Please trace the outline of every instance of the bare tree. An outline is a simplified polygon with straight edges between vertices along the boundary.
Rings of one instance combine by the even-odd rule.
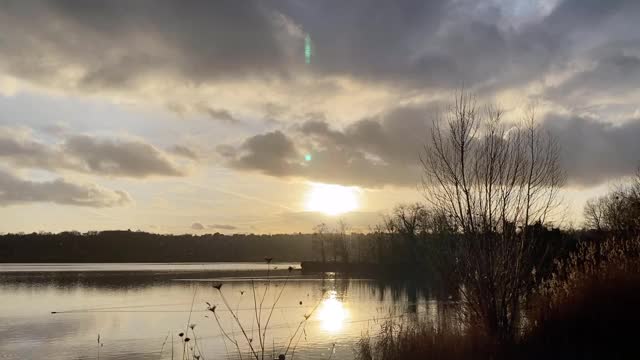
[[[601,197],[588,201],[584,208],[585,222],[585,226],[598,230],[611,232],[618,237],[626,237],[640,235],[640,169],[634,177],[624,184],[619,185],[609,193]]]
[[[605,224],[606,204],[603,198],[599,198],[595,199],[592,199],[587,202],[583,211],[584,215],[585,226],[588,228],[593,229],[600,231],[604,230],[606,225]]]
[[[389,233],[398,235],[399,239],[402,243],[404,252],[401,256],[407,258],[411,264],[416,264],[418,260],[417,256],[420,249],[418,249],[421,236],[426,232],[427,221],[428,213],[424,205],[419,203],[407,205],[402,204],[395,207],[391,215],[383,218],[384,223]]]
[[[416,264],[423,260],[421,256],[426,249],[427,243],[433,240],[435,234],[450,234],[450,228],[446,217],[422,203],[417,202],[412,204],[401,204],[395,207],[389,216],[383,216],[383,221],[384,227],[388,233],[395,237],[403,252],[400,256],[412,264]]]
[[[326,262],[326,249],[325,242],[328,230],[327,231],[327,226],[324,222],[314,227],[314,238],[312,244],[315,255],[316,254],[320,253],[321,262],[324,263]]]
[[[350,231],[350,227],[343,219],[339,219],[337,225],[334,237],[334,257],[339,256],[342,262],[346,263],[350,263],[350,237],[347,232]]]
[[[531,108],[522,124],[505,127],[502,110],[490,106],[483,110],[478,107],[473,97],[461,90],[449,111],[434,119],[431,135],[421,155],[423,170],[423,190],[426,200],[436,211],[445,215],[456,233],[456,276],[462,282],[461,290],[469,319],[480,323],[488,334],[502,340],[512,339],[517,327],[521,302],[531,289],[531,273],[535,268],[537,259],[533,255],[539,245],[534,232],[530,230],[532,223],[546,223],[558,205],[558,192],[564,181],[564,174],[559,165],[559,146],[554,138],[535,122],[535,112]]]

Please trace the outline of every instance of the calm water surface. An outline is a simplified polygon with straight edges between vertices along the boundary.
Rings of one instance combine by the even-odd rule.
[[[200,264],[0,264],[0,359],[97,359],[99,350],[101,359],[171,359],[172,347],[176,360],[182,356],[182,347],[178,333],[185,331],[193,304],[190,323],[194,324],[199,347],[206,359],[235,358],[235,348],[222,334],[211,313],[207,311],[207,302],[215,304],[224,329],[241,344],[245,344],[240,330],[224,307],[223,301],[213,285],[223,283],[222,290],[229,304],[238,314],[249,336],[256,339],[253,344],[257,346],[257,328],[252,324],[255,317],[253,285],[259,299],[269,283],[269,289],[264,299],[263,324],[275,299],[283,288],[282,296],[274,308],[267,335],[266,347],[281,350],[286,347],[292,335],[305,314],[312,313],[300,338],[294,358],[307,359],[352,359],[355,342],[368,330],[374,337],[380,321],[391,316],[413,316],[434,311],[436,303],[428,294],[411,286],[391,285],[364,278],[346,278],[336,274],[303,275],[299,270],[286,271],[289,266],[299,269],[299,264],[273,264],[268,271],[266,264],[248,263]],[[104,346],[99,348],[97,342],[98,333]]]

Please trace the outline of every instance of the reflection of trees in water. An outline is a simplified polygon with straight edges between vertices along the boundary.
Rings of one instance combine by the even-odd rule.
[[[433,323],[434,327],[442,328],[448,326],[460,326],[460,296],[444,287],[437,284],[416,279],[403,279],[379,278],[365,281],[359,281],[355,279],[349,283],[352,291],[366,293],[377,302],[381,304],[392,304],[387,308],[382,309],[384,316],[402,316],[411,320],[425,319]]]
[[[266,271],[254,271],[249,271],[156,271],[101,271],[79,272],[74,271],[60,272],[22,272],[0,273],[0,285],[11,287],[54,287],[63,289],[79,287],[112,290],[141,289],[164,285],[190,287],[190,281],[174,281],[178,279],[187,280],[191,279],[195,280],[212,278],[235,277],[262,277],[266,275]],[[277,276],[288,273],[285,270],[270,270],[271,276]]]
[[[350,284],[351,284],[352,279],[349,277],[339,273],[323,273],[321,279],[321,288],[323,292],[335,291],[335,295],[338,300],[343,301],[347,297]]]

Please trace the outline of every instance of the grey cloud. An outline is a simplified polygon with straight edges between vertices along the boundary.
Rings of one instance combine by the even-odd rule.
[[[231,230],[236,230],[237,228],[237,227],[232,225],[218,224],[212,224],[214,225],[210,225],[206,226],[210,229]]]
[[[191,229],[200,231],[205,229],[205,228],[201,223],[197,222],[196,222],[191,225]]]
[[[257,169],[269,175],[281,176],[292,175],[293,169],[296,167],[295,160],[298,156],[298,151],[294,143],[290,138],[280,131],[269,132],[269,133],[252,136],[244,141],[240,148],[242,154],[235,158],[232,162],[232,166],[245,169]]]
[[[0,28],[3,35],[2,53],[6,56],[4,66],[13,73],[40,81],[66,64],[78,65],[86,71],[79,85],[88,88],[120,88],[132,85],[136,79],[164,72],[183,77],[194,84],[213,79],[282,71],[287,69],[287,48],[293,39],[287,28],[274,12],[258,1],[195,1],[187,3],[171,1],[113,1],[88,4],[79,4],[72,1],[44,0],[33,2],[8,1],[0,6]],[[44,56],[47,61],[37,61]]]
[[[149,144],[136,141],[121,141],[99,140],[89,136],[72,136],[63,145],[65,152],[81,160],[83,165],[88,172],[118,176],[146,177],[153,175],[178,176],[184,175],[161,151]]]
[[[93,207],[110,207],[126,205],[131,202],[130,196],[124,191],[106,189],[92,184],[78,184],[72,183],[60,178],[50,181],[37,182],[22,179],[10,173],[0,169],[0,206],[39,202],[47,202],[65,205],[69,205]]]
[[[169,149],[169,151],[176,155],[189,159],[193,160],[197,160],[199,158],[197,154],[191,149],[185,146],[179,145],[175,145]]]
[[[60,151],[53,149],[49,146],[33,139],[30,134],[17,132],[19,131],[6,128],[0,128],[0,158],[3,158],[18,166],[50,169],[51,168],[68,168],[75,165],[68,161]]]
[[[19,134],[9,129],[0,128],[0,157],[17,167],[38,168],[49,170],[56,170],[63,169],[112,176],[145,177],[152,176],[182,176],[186,173],[176,165],[166,153],[147,143],[137,140],[125,140],[103,139],[85,135],[68,136],[61,144],[48,144],[37,140],[28,134]],[[182,150],[182,156],[188,156],[184,147],[178,150]]]
[[[402,107],[375,117],[358,121],[341,130],[332,128],[325,120],[309,120],[293,128],[290,134],[277,131],[250,137],[233,153],[227,152],[228,156],[233,156],[230,165],[238,169],[253,170],[275,176],[302,177],[317,181],[373,187],[378,187],[386,185],[415,186],[420,180],[419,155],[430,124],[429,116],[435,111],[432,104],[428,106],[410,107]],[[306,153],[312,154],[312,160],[307,162],[302,156]]]
[[[237,151],[236,150],[233,146],[226,144],[221,144],[216,146],[216,152],[222,156],[226,158],[232,158],[236,155]]]
[[[234,117],[228,110],[222,109],[217,109],[209,107],[205,105],[200,106],[201,111],[207,114],[210,118],[214,120],[221,121],[233,124],[237,124],[241,122],[241,121]]]
[[[231,165],[239,169],[258,171],[272,176],[299,177],[315,181],[372,187],[388,185],[405,186],[415,186],[420,180],[419,155],[430,131],[431,117],[437,105],[424,107],[402,107],[375,117],[358,121],[342,129],[334,128],[324,121],[312,120],[300,124],[287,133],[277,132],[254,136],[245,141],[232,158]],[[562,167],[567,171],[569,186],[592,186],[633,174],[640,164],[640,119],[630,119],[618,125],[611,124],[602,119],[551,114],[542,121],[543,126],[556,137],[561,148]],[[300,154],[312,153],[312,160],[306,163]]]
[[[42,127],[42,131],[45,133],[55,136],[59,136],[63,135],[67,132],[69,131],[68,125],[62,123],[59,123],[55,124],[49,124]]]
[[[635,1],[564,0],[544,17],[530,19],[525,23],[512,25],[513,19],[508,10],[517,5],[504,1],[501,7],[473,1],[408,1],[396,2],[374,1],[352,1],[341,5],[338,12],[334,2],[290,2],[291,6],[280,8],[311,34],[318,55],[314,67],[322,73],[342,74],[370,80],[385,81],[420,88],[430,87],[441,88],[459,87],[463,83],[468,86],[480,85],[498,87],[516,86],[539,78],[549,72],[585,57],[584,50],[602,43],[611,44],[636,36],[627,30],[636,23],[640,8]]]
[[[640,119],[632,119],[618,125],[610,124],[598,119],[550,115],[544,120],[543,124],[558,140],[562,150],[561,159],[563,167],[567,172],[568,180],[570,185],[590,186],[599,184],[625,176],[633,175],[640,164]]]
[[[87,4],[58,0],[43,0],[32,2],[5,1],[0,6],[0,32],[3,36],[0,67],[10,74],[36,82],[59,87],[69,83],[58,78],[62,69],[71,64],[85,72],[77,86],[87,90],[104,88],[119,89],[134,87],[137,80],[155,76],[170,76],[182,79],[189,85],[232,79],[238,81],[249,78],[267,81],[291,80],[303,67],[302,38],[305,33],[310,33],[314,46],[313,63],[308,72],[319,76],[342,75],[368,81],[382,81],[414,87],[459,87],[463,81],[468,85],[511,86],[539,78],[550,70],[567,65],[585,55],[583,50],[604,43],[614,44],[635,37],[628,29],[636,23],[640,8],[636,1],[565,0],[543,17],[513,26],[515,11],[505,11],[514,5],[508,2],[494,2],[493,6],[479,5],[474,1],[437,0],[433,1],[411,0],[407,1],[357,0],[346,2],[312,1],[189,1],[113,1]],[[234,119],[228,110],[210,108],[211,116],[228,121]]]
[[[640,56],[627,54],[622,53],[607,54],[596,62],[595,66],[586,70],[579,72],[564,82],[557,86],[549,89],[546,95],[548,99],[556,99],[561,98],[573,104],[584,104],[585,99],[589,99],[600,100],[603,96],[612,97],[619,97],[638,89],[638,84],[640,81]],[[640,49],[640,43],[637,43],[638,49]]]
[[[230,111],[225,109],[212,107],[203,101],[192,105],[171,101],[166,104],[167,109],[181,116],[183,116],[189,113],[203,113],[213,120],[235,125],[243,123],[242,121],[234,116]]]
[[[186,173],[176,165],[166,153],[147,143],[137,140],[125,140],[103,139],[85,135],[68,136],[61,144],[49,144],[36,140],[29,134],[20,134],[7,128],[0,128],[0,157],[17,167],[38,168],[49,170],[65,169],[96,174],[114,176],[142,177],[155,176],[182,176]],[[190,157],[189,149],[182,147],[178,147],[173,150],[180,152],[182,157]]]

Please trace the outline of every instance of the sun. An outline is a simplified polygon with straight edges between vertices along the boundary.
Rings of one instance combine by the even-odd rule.
[[[324,213],[333,216],[356,210],[359,206],[358,198],[359,193],[359,189],[355,187],[347,187],[333,184],[311,183],[311,188],[307,195],[306,208],[307,211],[315,211]]]

